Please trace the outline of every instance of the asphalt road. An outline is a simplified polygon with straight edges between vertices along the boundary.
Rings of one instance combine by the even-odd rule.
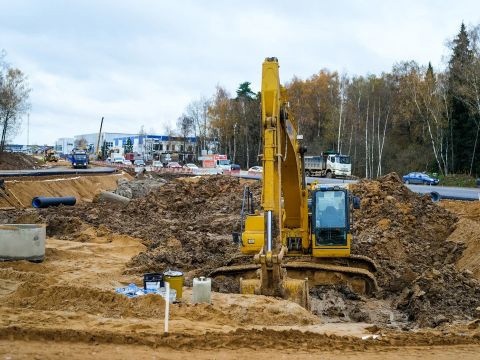
[[[98,174],[113,173],[117,171],[117,169],[109,167],[90,167],[86,169],[74,169],[70,167],[65,167],[57,167],[37,169],[21,170],[0,170],[0,177],[34,176],[64,175],[75,174]]]
[[[471,201],[476,200],[480,200],[480,188],[469,188],[455,187],[423,185],[406,185],[411,191],[422,194],[431,194],[434,200],[446,199],[469,200]],[[317,181],[322,184],[327,184],[338,185],[357,182],[357,180],[349,180],[338,178],[328,178],[308,177],[306,178],[308,185],[314,181]],[[260,175],[255,174],[251,174],[246,171],[242,171],[240,176],[255,179],[260,179]]]
[[[480,188],[468,188],[424,185],[414,185],[408,184],[407,187],[414,192],[424,194],[433,194],[431,199],[438,200],[441,198],[447,199],[470,200],[480,200]],[[0,178],[5,177],[28,176],[68,175],[71,174],[97,174],[114,173],[118,169],[110,167],[90,167],[86,169],[74,169],[70,167],[65,167],[57,167],[29,170],[0,170]],[[313,177],[307,177],[307,183],[317,181],[323,184],[339,184],[355,183],[357,180],[349,180],[337,178],[333,179]],[[242,170],[238,176],[243,178],[260,179],[261,174],[254,174]]]

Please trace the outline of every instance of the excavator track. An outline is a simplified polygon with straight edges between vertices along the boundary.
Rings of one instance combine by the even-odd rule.
[[[309,287],[325,285],[345,285],[349,286],[357,293],[370,296],[378,291],[378,285],[375,276],[369,271],[365,269],[353,267],[307,262],[298,262],[294,261],[282,265],[283,268],[287,270],[288,277],[296,279],[308,279]]]
[[[307,279],[310,288],[317,286],[328,285],[344,285],[348,286],[354,291],[359,294],[371,296],[375,294],[378,290],[378,285],[375,276],[372,271],[364,268],[327,263],[318,261],[326,259],[315,259],[315,261],[309,261],[309,259],[301,259],[304,261],[300,261],[293,259],[288,259],[288,262],[283,263],[281,266],[286,272],[288,278],[293,279],[303,280]],[[240,292],[240,280],[255,279],[259,277],[260,264],[244,264],[221,267],[212,271],[209,275],[219,286],[223,282],[228,281],[232,281],[238,282],[238,287],[233,285],[232,291]],[[361,261],[369,264],[369,267],[376,269],[375,263],[365,256],[364,258],[349,259],[354,262]]]

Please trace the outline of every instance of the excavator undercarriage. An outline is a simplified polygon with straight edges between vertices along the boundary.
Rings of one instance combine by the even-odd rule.
[[[303,258],[288,258],[277,267],[278,277],[273,273],[273,269],[266,268],[262,273],[262,264],[244,264],[232,265],[218,268],[211,272],[209,276],[214,279],[214,283],[222,283],[227,282],[234,285],[228,290],[248,294],[266,295],[281,297],[297,303],[304,307],[309,308],[309,289],[317,286],[336,285],[345,285],[359,295],[372,296],[379,290],[375,276],[377,266],[372,260],[361,256],[354,256],[350,258],[344,258],[340,259],[307,257]],[[273,284],[269,288],[268,283]]]

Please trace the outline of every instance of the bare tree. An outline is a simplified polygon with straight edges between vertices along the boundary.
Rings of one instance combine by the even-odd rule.
[[[0,152],[3,152],[5,148],[7,137],[16,134],[20,127],[22,117],[30,109],[29,96],[31,90],[26,77],[24,73],[18,69],[12,68],[4,62],[5,52],[0,53],[0,126],[2,130],[0,145]]]
[[[194,119],[184,114],[182,114],[177,120],[177,128],[180,134],[183,139],[183,160],[185,160],[186,146],[186,142],[187,138],[192,132],[194,125]]]
[[[192,119],[193,123],[193,133],[195,137],[201,143],[197,143],[197,157],[200,157],[200,148],[206,149],[206,142],[208,123],[208,109],[210,105],[210,100],[202,96],[199,100],[192,101],[187,107],[186,112],[186,116]]]

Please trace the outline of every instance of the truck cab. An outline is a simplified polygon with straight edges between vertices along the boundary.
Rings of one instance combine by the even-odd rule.
[[[87,168],[89,160],[88,159],[88,155],[86,151],[84,150],[75,150],[72,152],[71,159],[72,167],[75,168]]]
[[[229,159],[217,159],[215,162],[215,168],[220,172],[218,173],[223,173],[225,170],[230,171],[232,166]]]
[[[329,169],[334,177],[345,177],[351,175],[351,163],[350,156],[346,155],[338,154],[331,154],[327,156],[327,169]]]

